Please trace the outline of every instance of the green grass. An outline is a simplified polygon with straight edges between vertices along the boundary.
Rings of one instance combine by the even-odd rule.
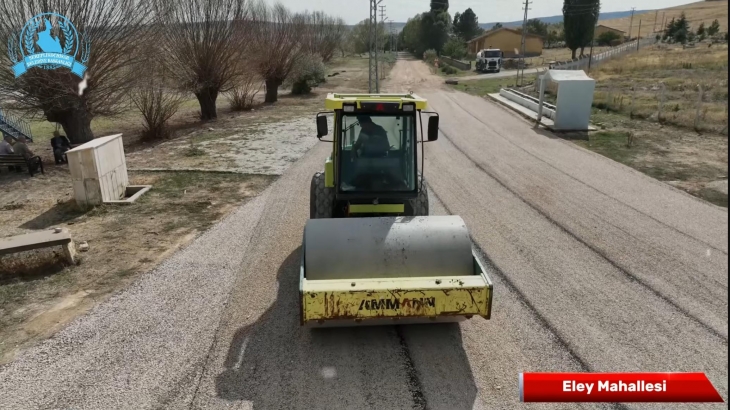
[[[728,195],[725,194],[712,189],[704,188],[697,194],[702,198],[707,201],[716,205],[726,208],[728,208]]]
[[[586,148],[619,162],[630,165],[636,157],[638,150],[634,147],[628,147],[629,136],[629,132],[617,131],[600,131],[589,135],[588,141],[575,141],[575,143]]]

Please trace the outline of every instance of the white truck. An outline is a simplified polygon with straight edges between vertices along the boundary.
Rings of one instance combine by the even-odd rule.
[[[500,72],[502,67],[503,62],[504,54],[500,49],[485,49],[477,52],[476,67],[477,72]]]

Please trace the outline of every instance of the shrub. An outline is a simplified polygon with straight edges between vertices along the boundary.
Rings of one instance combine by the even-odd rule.
[[[263,82],[255,73],[251,72],[252,73],[247,73],[240,78],[228,94],[228,98],[230,106],[233,111],[243,111],[250,110],[253,106],[254,99],[262,87]]]
[[[441,69],[443,73],[450,75],[456,74],[459,71],[453,67],[446,65],[444,65]]]
[[[450,57],[456,59],[462,59],[466,56],[467,52],[465,44],[460,39],[456,38],[452,38],[443,46],[442,54]]]
[[[620,35],[616,33],[611,31],[608,31],[603,33],[597,37],[597,42],[599,46],[607,46],[611,45],[614,41],[618,40],[622,40]]]
[[[310,93],[312,88],[326,81],[325,76],[326,68],[320,56],[313,54],[307,54],[297,63],[284,86],[291,87],[293,94],[298,95]]]
[[[164,77],[158,78],[159,73],[153,69],[151,74],[132,91],[130,96],[133,104],[142,115],[143,119],[143,128],[142,139],[149,140],[167,138],[170,134],[168,127],[168,122],[173,115],[177,112],[184,98],[183,94],[172,88],[166,87]]]

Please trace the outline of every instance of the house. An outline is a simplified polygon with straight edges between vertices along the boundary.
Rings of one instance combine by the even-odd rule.
[[[603,25],[598,25],[595,29],[594,35],[594,39],[597,39],[602,35],[607,32],[613,32],[618,35],[621,40],[623,40],[627,35],[627,33],[623,31],[610,27]]]
[[[486,32],[480,36],[473,39],[468,42],[468,51],[473,54],[483,49],[499,49],[503,51],[506,58],[516,57],[521,51],[521,43],[522,35],[521,31],[515,29],[503,27],[499,29]],[[525,49],[525,57],[541,56],[544,44],[544,38],[540,36],[528,33],[526,36]]]

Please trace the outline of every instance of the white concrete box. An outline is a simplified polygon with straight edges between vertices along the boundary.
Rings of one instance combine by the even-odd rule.
[[[84,207],[99,205],[105,202],[115,202],[124,198],[129,184],[126,162],[122,140],[122,133],[95,139],[67,152],[68,162],[72,179],[75,198],[78,205]]]

